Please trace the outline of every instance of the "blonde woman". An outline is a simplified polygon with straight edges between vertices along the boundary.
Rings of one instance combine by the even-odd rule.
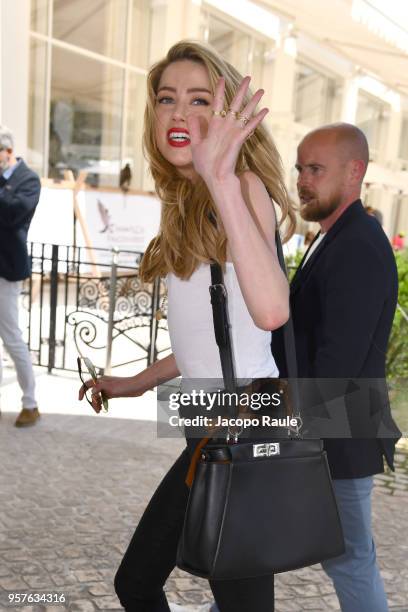
[[[211,48],[194,42],[182,41],[171,48],[166,58],[153,66],[148,75],[148,95],[145,113],[144,146],[158,195],[163,204],[160,232],[145,252],[140,273],[145,281],[166,276],[168,289],[168,322],[173,354],[157,362],[136,376],[127,378],[101,377],[92,390],[94,410],[101,410],[100,391],[108,397],[137,396],[163,382],[180,375],[184,378],[222,378],[219,354],[215,340],[208,288],[210,284],[210,263],[213,259],[223,265],[229,303],[234,308],[230,313],[236,374],[240,378],[263,378],[279,376],[270,350],[271,330],[281,326],[288,318],[288,284],[278,262],[275,243],[275,214],[272,199],[280,208],[282,221],[288,221],[289,233],[293,231],[293,214],[284,184],[279,154],[261,122],[269,110],[256,110],[264,92],[249,93],[249,77],[244,78]],[[185,479],[191,456],[191,447],[182,453],[160,484],[144,513],[116,575],[115,588],[123,607],[128,611],[166,612],[180,608],[168,605],[163,587],[176,562],[176,552],[188,497]],[[273,575],[254,579],[210,582],[220,612],[271,612],[273,608]]]

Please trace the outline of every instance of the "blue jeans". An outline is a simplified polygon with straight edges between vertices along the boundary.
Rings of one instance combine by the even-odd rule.
[[[382,579],[376,561],[375,545],[373,540],[371,524],[371,497],[373,486],[373,476],[363,478],[353,479],[338,479],[333,482],[346,544],[346,553],[336,558],[322,563],[323,569],[332,580],[343,612],[388,612],[388,607]]]
[[[322,563],[323,569],[332,580],[339,600],[342,612],[389,612],[382,579],[376,561],[376,555],[371,526],[371,495],[373,487],[373,476],[363,478],[334,480],[333,483],[345,539],[346,551],[343,555]],[[219,612],[218,607],[215,603],[211,608],[211,612]]]

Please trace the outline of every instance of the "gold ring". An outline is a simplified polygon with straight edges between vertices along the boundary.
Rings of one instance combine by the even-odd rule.
[[[226,115],[226,111],[224,110],[220,110],[222,111],[213,111],[213,116],[218,116],[225,117]]]
[[[228,114],[232,115],[234,119],[236,119],[238,114],[239,113],[231,109],[229,109],[228,112]]]
[[[238,118],[241,121],[243,125],[243,127],[250,121],[250,117],[246,116],[248,115],[240,114]]]

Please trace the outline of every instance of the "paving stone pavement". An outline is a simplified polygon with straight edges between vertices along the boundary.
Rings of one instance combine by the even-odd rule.
[[[11,610],[8,600],[9,593],[48,593],[65,597],[65,604],[37,603],[15,606],[16,610],[28,612],[90,612],[121,609],[113,589],[113,576],[135,526],[152,492],[183,446],[182,440],[157,440],[154,422],[78,415],[44,414],[36,427],[21,430],[13,427],[15,413],[7,412],[0,419],[0,611]],[[389,597],[390,610],[408,612],[408,578],[407,505],[408,497],[407,454],[400,453],[396,476],[387,474],[378,478],[375,490],[373,510],[378,556]],[[331,584],[318,566],[276,576],[276,612],[327,611],[339,609]],[[169,578],[166,589],[170,600],[190,606],[193,611],[197,605],[212,601],[207,582],[175,570]]]

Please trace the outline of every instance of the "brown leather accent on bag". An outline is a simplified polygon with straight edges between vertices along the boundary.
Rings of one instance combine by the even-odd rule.
[[[189,467],[185,481],[186,484],[190,489],[194,480],[197,463],[203,447],[208,443],[211,438],[210,437],[206,437],[201,439],[194,451]]]

